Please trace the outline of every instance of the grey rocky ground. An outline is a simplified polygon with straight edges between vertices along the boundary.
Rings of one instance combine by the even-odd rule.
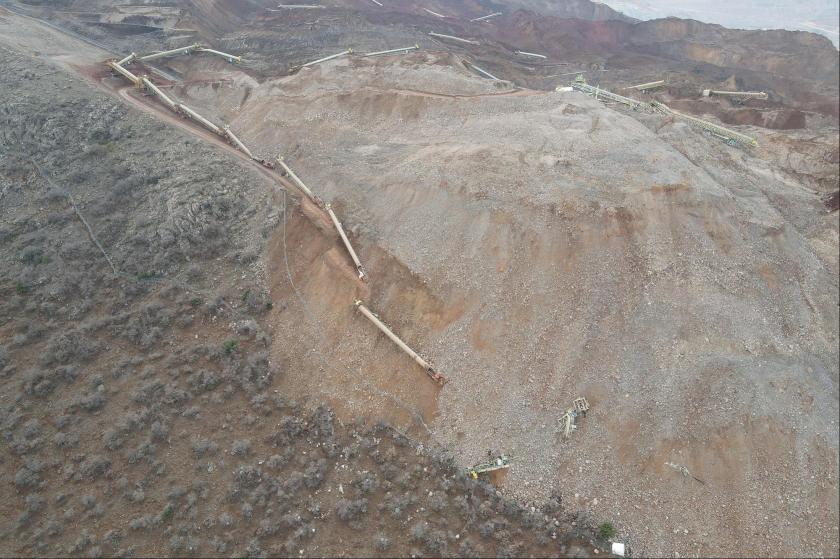
[[[476,87],[489,84],[453,67],[427,66],[431,56],[422,53],[387,62],[338,61],[252,88],[245,104],[225,89],[205,105],[268,154],[280,151],[314,189],[340,207],[376,282],[389,281],[389,268],[378,264],[381,250],[416,275],[419,291],[442,301],[444,312],[427,315],[416,328],[420,295],[395,288],[374,293],[371,300],[436,363],[451,381],[437,399],[439,414],[430,427],[435,437],[468,463],[492,448],[512,453],[517,461],[503,488],[516,498],[539,500],[556,490],[602,520],[617,520],[636,544],[651,554],[726,554],[746,545],[760,553],[832,554],[837,511],[837,215],[827,213],[819,188],[778,163],[790,149],[787,133],[749,129],[760,141],[756,150],[736,149],[705,133],[658,115],[609,108],[578,93],[520,93]],[[570,442],[558,437],[558,417],[579,393],[593,401],[593,410]],[[299,381],[304,386],[347,399],[343,384],[321,379]],[[355,329],[346,312],[325,308],[320,316],[329,324]],[[342,357],[356,355],[361,341],[352,332],[334,346]],[[681,463],[706,483],[688,482],[667,463]],[[302,288],[311,300],[320,298],[320,280],[312,276]],[[187,86],[178,93],[201,104],[202,89]],[[414,64],[429,84],[420,88],[407,68]],[[350,363],[369,376],[364,354]]]
[[[282,153],[303,178],[338,209],[371,275],[365,286],[344,274],[346,255],[296,212],[289,216],[287,236],[276,233],[264,244],[245,228],[243,242],[264,256],[265,287],[277,305],[260,319],[261,328],[274,335],[267,356],[285,372],[271,380],[283,394],[331,401],[342,418],[384,417],[451,450],[460,465],[475,463],[491,448],[514,456],[514,468],[499,483],[505,494],[538,507],[555,493],[595,524],[611,520],[640,553],[654,555],[837,555],[838,399],[838,213],[827,213],[821,196],[836,180],[837,127],[829,116],[807,115],[816,132],[738,128],[758,138],[758,149],[744,151],[666,117],[609,107],[576,93],[522,91],[476,78],[452,55],[436,50],[376,61],[353,57],[278,78],[266,52],[294,50],[300,62],[324,52],[300,27],[293,37],[260,30],[234,39],[257,51],[258,75],[218,60],[174,59],[168,66],[187,81],[172,94],[233,128],[262,157]],[[351,310],[356,297],[364,299],[443,371],[451,383],[436,392],[419,370],[369,329]],[[576,395],[585,395],[594,407],[570,441],[560,440],[557,419]],[[364,25],[346,32],[325,21],[330,45],[372,30]],[[161,236],[144,256],[152,262],[170,238]],[[164,261],[160,269],[180,279],[180,267]],[[251,212],[249,193],[234,208]],[[231,80],[221,87],[199,82],[218,78]],[[106,240],[126,250],[126,241],[109,235]],[[687,467],[686,477],[667,463]]]
[[[267,293],[266,244],[283,229],[283,216],[298,215],[297,203],[261,172],[197,138],[164,124],[27,52],[0,46],[0,403],[3,453],[0,462],[0,554],[7,556],[249,556],[286,555],[367,556],[459,554],[464,556],[591,554],[592,530],[563,510],[556,498],[538,510],[525,508],[499,495],[491,485],[470,480],[448,457],[376,422],[343,422],[315,399],[299,401],[275,388],[288,368],[271,360],[266,348],[284,335],[265,322],[275,307],[288,303]]]

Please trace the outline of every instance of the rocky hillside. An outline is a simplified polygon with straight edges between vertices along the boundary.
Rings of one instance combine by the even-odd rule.
[[[266,319],[293,302],[270,293],[266,273],[266,245],[300,216],[297,203],[268,176],[196,138],[164,125],[25,52],[0,46],[0,416],[3,452],[0,462],[0,553],[4,556],[241,556],[589,555],[592,535],[554,499],[528,509],[503,497],[491,485],[473,481],[448,457],[375,420],[343,421],[316,400],[297,399],[277,389],[279,379],[298,372],[271,358],[267,349],[285,336]],[[15,25],[19,37],[28,33],[22,20]],[[289,260],[300,255],[290,246]]]

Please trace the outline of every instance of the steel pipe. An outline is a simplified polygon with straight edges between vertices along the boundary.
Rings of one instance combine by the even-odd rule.
[[[188,54],[200,48],[202,46],[198,43],[196,43],[188,46],[142,56],[137,59],[143,61],[149,61],[168,56],[174,56],[180,54]]]
[[[659,81],[650,82],[636,85],[623,88],[625,90],[635,90],[642,91],[655,88],[665,84],[665,80],[657,80]]]
[[[319,197],[314,194],[292,170],[285,162],[282,156],[278,156],[277,161],[278,163],[300,189],[314,202],[319,206],[322,206],[323,202]]]
[[[543,59],[547,59],[548,57],[540,54],[523,51],[515,51],[515,54],[523,56],[538,58]]]
[[[731,91],[711,90],[703,90],[702,95],[705,97],[709,97],[710,95],[725,96],[747,98],[753,98],[765,100],[768,98],[768,94],[765,92],[737,91]]]
[[[335,59],[342,56],[352,54],[352,48],[350,48],[345,51],[332,55],[323,58],[301,65],[301,67],[307,67],[330,60]]]
[[[255,159],[253,155],[249,149],[244,145],[234,133],[230,131],[229,126],[225,126],[223,129],[223,133],[227,138],[231,140],[234,145],[240,150],[250,157],[251,159]]]
[[[120,66],[124,66],[126,64],[130,63],[137,58],[137,54],[132,52],[132,53],[116,63]]]
[[[130,81],[135,85],[140,85],[140,79],[129,71],[121,66],[115,61],[109,59],[106,63],[110,68],[124,77]]]
[[[718,125],[674,110],[660,102],[652,101],[652,106],[664,113],[683,119],[733,143],[739,143],[748,146],[753,147],[757,145],[757,141],[751,137]]]
[[[231,63],[242,63],[242,57],[233,55],[212,49],[203,47],[199,47],[201,48],[195,49],[199,52],[204,52],[217,55],[222,57],[226,59]]]
[[[467,62],[471,67],[481,74],[487,77],[492,80],[499,81],[500,81],[500,79],[472,63],[471,62]]]
[[[445,384],[446,380],[440,373],[436,372],[432,366],[421,357],[397,336],[383,323],[358,299],[355,303],[355,307],[375,325],[381,331],[388,337],[403,351],[407,354],[419,365],[426,371],[427,375],[441,386]]]
[[[433,32],[429,32],[429,35],[435,37],[444,39],[448,39],[468,44],[479,45],[480,43],[476,41],[449,35],[441,34]]]
[[[178,111],[178,105],[173,101],[156,86],[146,77],[140,78],[143,85],[150,91],[157,96],[172,110],[176,112]]]
[[[198,122],[217,135],[224,136],[222,130],[211,122],[200,115],[185,105],[181,104],[178,104],[178,109]]]
[[[596,100],[600,98],[606,98],[629,106],[635,110],[641,108],[642,104],[640,101],[619,95],[616,94],[598,87],[587,84],[581,74],[572,82],[571,87],[574,89],[593,96]]]
[[[407,52],[413,50],[419,50],[419,44],[415,44],[414,46],[394,49],[382,51],[373,52],[364,54],[363,56],[376,56],[380,55],[393,54]]]
[[[362,279],[366,276],[362,265],[348,238],[347,237],[341,224],[336,215],[331,208],[331,204],[326,204],[325,208],[327,211],[331,219],[351,257],[356,266],[359,275],[359,279]]]
[[[425,8],[422,9],[424,10],[430,14],[440,18],[446,18],[447,16],[441,14]]]
[[[487,15],[476,18],[470,20],[470,22],[477,22],[489,19],[497,16],[502,15],[502,12],[496,12]]]

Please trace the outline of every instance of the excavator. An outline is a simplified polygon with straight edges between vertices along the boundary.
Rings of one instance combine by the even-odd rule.
[[[572,407],[568,409],[560,419],[561,429],[564,439],[568,439],[573,431],[576,430],[577,426],[576,422],[578,417],[585,417],[587,412],[590,408],[588,401],[583,397],[578,397],[573,402]]]
[[[509,468],[510,466],[510,459],[504,455],[499,455],[492,459],[492,453],[488,451],[489,460],[475,465],[471,467],[467,468],[467,474],[473,479],[478,479],[479,475]]]

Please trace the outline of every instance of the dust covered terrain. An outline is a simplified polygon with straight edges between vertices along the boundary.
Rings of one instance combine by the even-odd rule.
[[[293,220],[302,220],[297,201],[267,176],[195,138],[159,122],[32,55],[0,45],[0,203],[2,251],[0,270],[0,366],[3,388],[0,418],[3,428],[0,553],[5,556],[262,556],[267,555],[370,556],[459,554],[464,556],[591,554],[591,531],[560,507],[559,496],[533,509],[500,496],[490,484],[471,480],[444,454],[427,448],[393,428],[364,418],[340,420],[316,399],[297,399],[276,387],[292,371],[286,362],[273,360],[268,350],[285,334],[271,328],[273,314],[293,302],[270,294],[266,277],[266,246]],[[287,256],[291,261],[300,255],[291,247]]]
[[[501,448],[517,457],[503,488],[519,498],[542,499],[558,487],[565,498],[605,519],[619,519],[636,544],[653,554],[725,554],[745,545],[764,554],[802,549],[831,556],[836,545],[824,539],[837,521],[837,215],[828,213],[819,190],[776,165],[791,140],[780,132],[755,130],[761,146],[747,153],[663,116],[626,114],[576,93],[530,93],[497,87],[445,63],[446,56],[422,53],[387,62],[339,61],[259,85],[243,103],[221,88],[205,108],[234,123],[249,143],[283,153],[309,182],[341,209],[371,271],[391,279],[368,298],[425,350],[451,381],[437,397],[438,414],[429,426],[434,437],[469,463],[491,448]],[[334,280],[316,262],[299,287],[319,320],[329,326],[335,355],[366,381],[384,377],[378,388],[392,391],[388,356],[361,340],[351,309],[352,295],[333,294]],[[315,390],[352,402],[350,409],[368,408],[364,390],[350,391],[343,368],[292,382],[304,393]],[[562,409],[583,392],[594,406],[572,441],[562,442],[556,424]],[[426,395],[402,394],[429,422]],[[202,104],[203,89],[185,86],[178,94]],[[684,465],[704,483],[687,480],[665,464]],[[402,268],[410,269],[417,279],[404,282]]]
[[[838,172],[837,52],[825,39],[805,33],[743,32],[673,19],[639,23],[587,2],[569,3],[565,12],[525,0],[486,23],[470,23],[497,4],[432,2],[427,13],[415,2],[278,12],[266,4],[178,3],[134,21],[162,29],[134,34],[101,25],[131,11],[121,3],[110,11],[91,1],[88,19],[46,9],[36,14],[86,34],[116,53],[143,52],[200,39],[246,57],[242,66],[198,55],[155,62],[170,78],[154,77],[167,94],[232,129],[258,157],[272,160],[279,154],[339,215],[370,276],[360,283],[329,221],[292,195],[285,178],[250,163],[101,69],[105,51],[10,14],[1,32],[8,106],[3,115],[3,371],[6,379],[7,517],[32,501],[29,517],[5,525],[9,553],[152,553],[527,555],[593,553],[593,546],[622,540],[643,556],[837,556],[838,548]],[[568,84],[576,70],[612,90],[665,76],[669,84],[652,94],[629,93],[645,103],[636,111],[553,86]],[[450,380],[441,389],[353,310],[361,298]],[[756,138],[756,148],[740,148],[673,117],[645,109],[655,99]],[[91,481],[103,510],[98,535],[70,552],[90,511],[59,518],[73,504],[67,488]],[[491,485],[463,480],[463,470],[489,453],[510,455],[513,467]],[[577,395],[593,405],[570,439],[564,441],[557,421]],[[698,95],[702,87],[767,90],[769,99],[744,102]],[[416,43],[421,47],[403,56],[365,57],[358,53]],[[480,45],[449,44],[429,38],[428,30],[471,37]],[[311,67],[298,65],[350,46],[357,53]],[[545,53],[548,62],[523,61],[516,48]],[[123,543],[103,548],[104,529],[120,531]],[[48,110],[43,90],[59,91],[60,110]],[[598,542],[592,529],[613,524],[618,532]],[[475,63],[504,79],[488,80],[474,72]],[[51,520],[65,527],[45,540]]]

